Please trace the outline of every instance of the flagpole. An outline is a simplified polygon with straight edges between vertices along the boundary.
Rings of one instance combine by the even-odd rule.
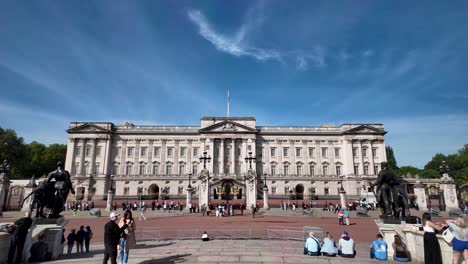
[[[229,89],[227,92],[227,117],[231,116],[230,115],[230,98]]]

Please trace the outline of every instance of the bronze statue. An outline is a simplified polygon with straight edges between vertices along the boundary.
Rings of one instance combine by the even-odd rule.
[[[383,212],[384,216],[389,217],[387,216],[404,217],[409,216],[408,199],[407,195],[401,185],[399,180],[395,174],[388,168],[388,164],[385,162],[381,162],[381,170],[378,175],[378,179],[374,183],[369,186],[372,188],[377,185],[376,192],[376,197]]]

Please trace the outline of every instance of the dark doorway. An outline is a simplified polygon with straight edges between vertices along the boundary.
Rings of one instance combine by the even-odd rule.
[[[296,195],[296,199],[299,200],[303,200],[304,198],[304,186],[300,184],[298,184],[295,189]]]
[[[148,193],[149,199],[158,199],[159,197],[159,186],[155,184],[152,184],[148,189]]]

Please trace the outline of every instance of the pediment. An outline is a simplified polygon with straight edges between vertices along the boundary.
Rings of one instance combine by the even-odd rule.
[[[209,126],[199,130],[200,133],[253,133],[257,132],[256,129],[251,128],[247,126],[229,120],[225,120],[225,121]]]
[[[94,124],[89,123],[85,123],[85,124],[72,128],[68,129],[67,132],[70,133],[109,133],[113,131],[106,129]]]
[[[344,134],[386,134],[386,131],[380,129],[367,125],[360,125],[360,126],[353,128],[344,132]]]

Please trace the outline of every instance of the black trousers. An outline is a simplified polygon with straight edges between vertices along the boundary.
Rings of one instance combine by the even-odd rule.
[[[9,251],[8,256],[8,264],[18,264],[22,262],[22,255],[26,237],[16,236],[12,236],[11,239]],[[16,259],[15,256],[15,252],[16,254]]]
[[[107,263],[110,257],[111,263],[111,264],[115,264],[118,262],[116,261],[117,255],[117,247],[110,249],[105,249],[104,254],[103,264],[107,264]]]

